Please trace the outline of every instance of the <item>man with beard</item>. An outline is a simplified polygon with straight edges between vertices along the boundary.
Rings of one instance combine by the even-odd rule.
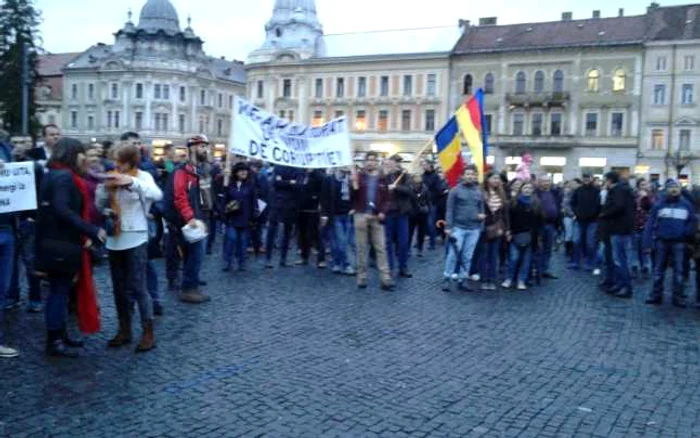
[[[186,241],[182,232],[183,226],[195,227],[204,226],[202,222],[204,218],[202,206],[202,197],[200,187],[200,176],[198,172],[198,163],[206,161],[209,147],[206,137],[198,135],[188,139],[188,158],[177,165],[166,187],[164,199],[165,217],[168,223],[169,232],[178,235],[179,248],[182,252],[183,258],[183,274],[180,297],[181,301],[189,303],[197,304],[209,301],[210,297],[202,293],[199,288],[203,283],[200,279],[200,274],[204,252],[204,241],[200,241],[191,243]]]
[[[670,258],[672,258],[673,278],[673,305],[677,307],[686,307],[686,302],[683,287],[683,269],[684,253],[687,239],[695,235],[696,219],[692,205],[681,196],[681,189],[677,181],[673,179],[668,179],[665,184],[666,190],[665,195],[654,207],[650,213],[644,233],[644,251],[650,254],[653,242],[656,253],[654,271],[654,281],[652,293],[646,301],[647,304],[658,305],[662,304],[665,273]]]

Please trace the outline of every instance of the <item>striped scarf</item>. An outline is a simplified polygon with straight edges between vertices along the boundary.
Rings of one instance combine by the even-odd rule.
[[[488,195],[487,202],[488,207],[491,213],[495,213],[496,212],[503,207],[503,203],[501,198],[498,193],[494,191],[490,191]]]

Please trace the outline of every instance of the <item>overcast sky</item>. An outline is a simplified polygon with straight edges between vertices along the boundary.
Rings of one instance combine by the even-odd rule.
[[[562,11],[572,11],[575,18],[589,18],[593,9],[600,9],[603,17],[616,16],[619,8],[624,8],[626,15],[643,14],[649,1],[635,0],[539,0],[537,9],[533,2],[521,0],[430,0],[425,2],[401,0],[316,0],[317,9],[325,34],[330,34],[374,30],[452,25],[456,26],[459,18],[477,21],[480,17],[497,16],[500,24],[559,20]],[[181,28],[186,27],[187,16],[192,15],[192,28],[205,42],[205,50],[209,55],[243,60],[264,41],[264,25],[271,15],[274,0],[171,0],[179,14]],[[145,0],[34,0],[43,13],[41,30],[45,49],[53,53],[82,51],[98,42],[113,43],[113,33],[122,27],[127,18],[127,11],[132,8],[135,24]],[[690,0],[656,0],[663,6],[694,3]]]

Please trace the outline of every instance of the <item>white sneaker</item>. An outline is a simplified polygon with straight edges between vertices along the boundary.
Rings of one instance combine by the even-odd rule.
[[[475,282],[479,282],[480,280],[481,279],[479,274],[475,274],[471,276],[470,279]]]
[[[509,289],[512,285],[512,281],[510,279],[506,279],[501,285],[501,287],[505,289]]]
[[[518,282],[517,289],[517,290],[522,291],[528,290],[527,289],[527,287],[525,283],[523,282]]]
[[[19,356],[19,351],[15,349],[8,347],[0,345],[0,358],[14,358]]]
[[[599,269],[594,269],[593,274],[593,276],[600,276],[601,274],[601,270]]]

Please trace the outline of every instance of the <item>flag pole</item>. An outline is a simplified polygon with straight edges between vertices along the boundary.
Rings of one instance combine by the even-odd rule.
[[[414,158],[411,162],[408,167],[410,168],[412,173],[415,167],[415,165],[420,159],[420,158],[425,152],[428,148],[432,146],[434,142],[434,138],[431,137],[422,147],[416,154]],[[395,184],[400,183],[403,177],[407,172],[404,170],[394,183]]]
[[[234,97],[234,106],[233,110],[231,114],[231,120],[229,140],[227,147],[225,163],[224,174],[224,187],[228,188],[230,184],[231,174],[231,168],[233,159],[233,155],[231,152],[231,148],[233,144],[234,132],[234,125],[235,117],[238,107],[238,97],[236,94]]]

